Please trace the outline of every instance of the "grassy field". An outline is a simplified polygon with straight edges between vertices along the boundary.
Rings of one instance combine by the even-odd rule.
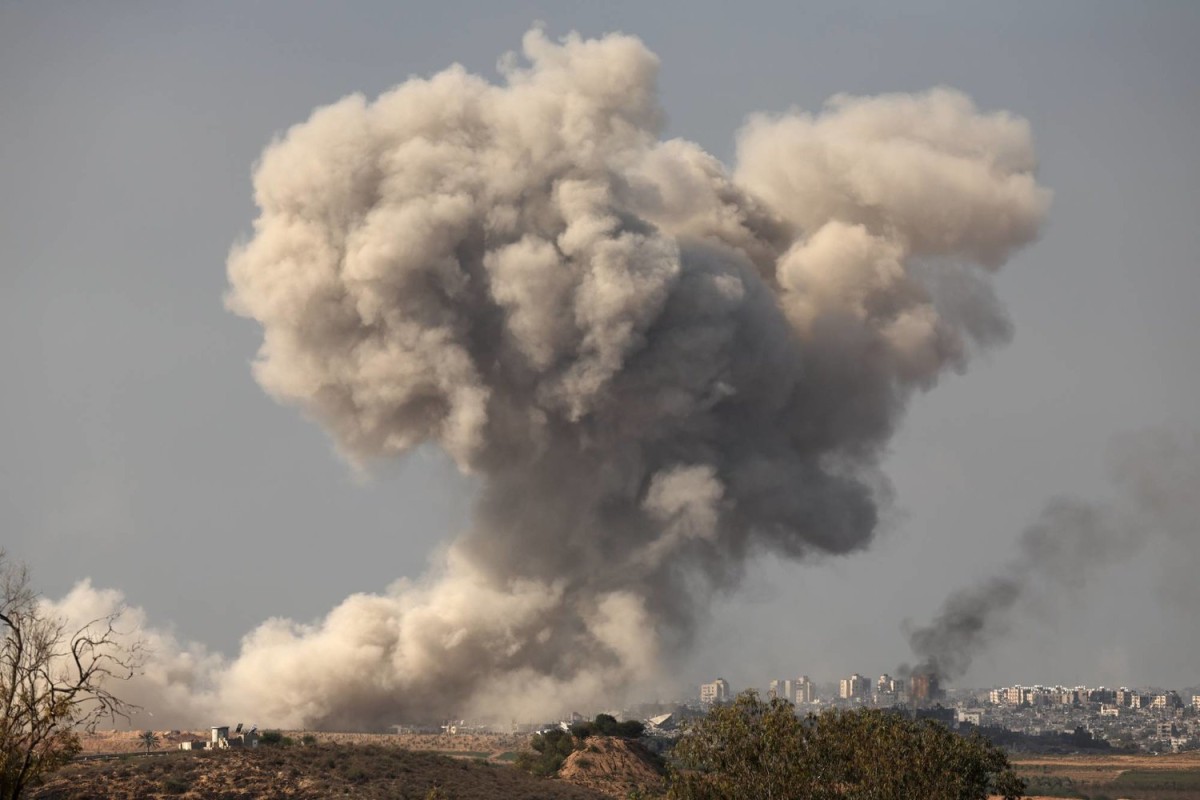
[[[1093,756],[1016,756],[1013,761],[1018,773],[1028,781],[1030,795],[1087,800],[1197,800],[1200,796],[1200,752],[1172,755],[1149,756],[1139,755]]]

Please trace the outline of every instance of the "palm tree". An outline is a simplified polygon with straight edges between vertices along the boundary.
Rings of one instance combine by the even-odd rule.
[[[147,730],[139,736],[139,740],[145,747],[148,755],[152,749],[157,747],[159,743],[159,738],[154,731]]]

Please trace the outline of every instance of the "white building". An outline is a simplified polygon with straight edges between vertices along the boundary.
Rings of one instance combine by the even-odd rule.
[[[728,682],[722,678],[717,678],[714,682],[700,685],[700,700],[703,705],[711,705],[715,703],[726,702],[731,699],[731,694]]]
[[[768,694],[768,698],[775,698],[786,699],[793,702],[795,698],[795,682],[790,679],[775,679],[770,681],[769,685]]]
[[[903,682],[885,673],[881,675],[876,683],[876,692],[880,694],[889,695],[895,695],[900,693],[903,688]]]
[[[843,699],[861,699],[865,697],[869,691],[869,680],[858,673],[854,673],[850,677],[841,679],[839,687],[839,697]]]
[[[1181,708],[1183,704],[1177,693],[1173,691],[1169,691],[1155,695],[1151,703],[1151,708],[1163,710],[1170,709]]]
[[[795,686],[795,696],[794,700],[797,705],[806,705],[814,703],[817,699],[815,685],[807,675],[802,675],[797,680]]]
[[[957,710],[957,721],[960,723],[966,723],[980,727],[983,723],[984,713],[982,709],[976,708],[961,708]]]

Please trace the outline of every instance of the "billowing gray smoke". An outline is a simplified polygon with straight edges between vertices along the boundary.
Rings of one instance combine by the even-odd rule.
[[[1175,560],[1181,556],[1194,568],[1200,548],[1195,526],[1200,517],[1200,435],[1169,430],[1153,430],[1119,438],[1113,447],[1112,476],[1119,498],[1107,504],[1059,498],[1049,502],[1036,520],[1020,537],[1018,556],[990,578],[952,593],[930,624],[910,631],[910,644],[919,661],[914,672],[931,672],[949,680],[964,675],[975,657],[1007,631],[1033,590],[1054,593],[1078,591],[1092,574],[1131,557],[1150,542],[1161,541]]]
[[[868,546],[877,520],[878,459],[912,391],[932,387],[945,369],[962,369],[972,349],[1006,338],[1009,326],[990,289],[989,273],[1037,235],[1050,195],[1037,185],[1029,125],[1005,113],[981,113],[958,91],[832,99],[822,113],[754,117],[740,133],[733,172],[688,140],[661,141],[655,56],[631,36],[551,41],[535,29],[496,86],[455,66],[428,79],[411,79],[372,102],[354,95],[318,111],[268,147],[257,170],[255,232],[229,256],[229,308],[262,324],[264,340],[254,371],[263,388],[320,421],[350,459],[365,466],[435,442],[482,485],[472,527],[425,580],[384,595],[354,595],[315,626],[273,620],[251,634],[210,695],[215,707],[256,709],[256,719],[283,725],[362,725],[463,712],[530,716],[592,701],[656,672],[686,646],[709,591],[735,586],[749,555],[845,554]]]

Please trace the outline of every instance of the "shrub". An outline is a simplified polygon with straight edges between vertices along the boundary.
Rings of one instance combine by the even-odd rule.
[[[294,740],[290,737],[283,735],[279,730],[265,730],[259,736],[260,744],[270,746],[289,746],[294,744]]]
[[[571,733],[560,730],[550,730],[532,737],[531,746],[535,752],[531,753],[527,751],[519,754],[515,761],[516,766],[537,776],[546,777],[553,775],[560,769],[566,757],[576,749],[576,739]]]
[[[174,775],[166,778],[162,783],[162,793],[172,795],[184,794],[190,790],[192,783],[190,777],[183,775]]]
[[[571,726],[570,732],[579,739],[584,739],[597,735],[627,738],[638,738],[644,733],[644,725],[638,720],[629,720],[619,723],[612,715],[604,714],[598,714],[593,721],[582,721]]]

